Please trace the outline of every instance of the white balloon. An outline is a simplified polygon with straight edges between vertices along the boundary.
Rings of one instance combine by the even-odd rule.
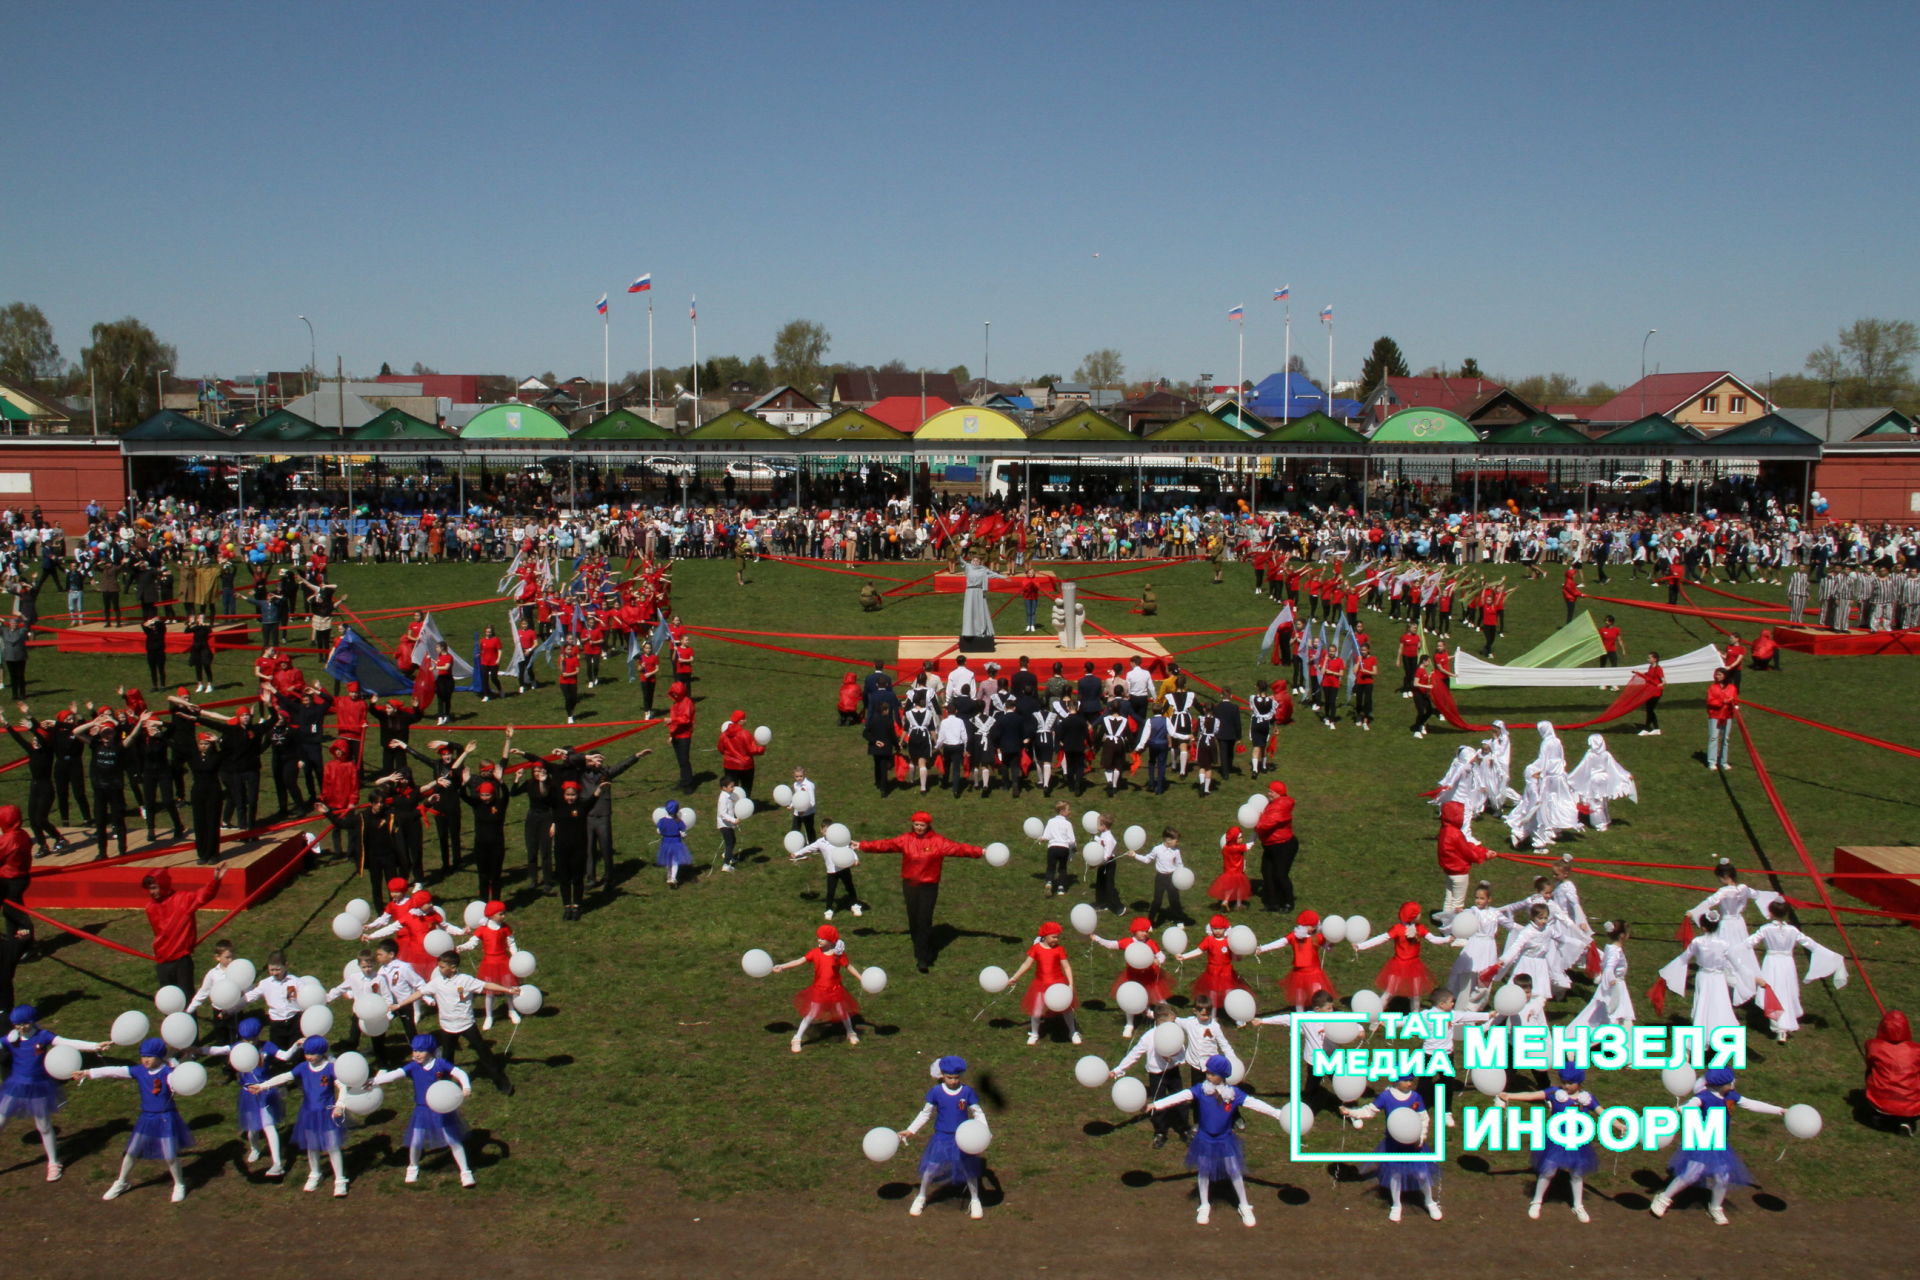
[[[1243,807],[1253,808],[1256,812],[1264,810],[1270,799],[1269,795],[1263,792],[1250,795],[1247,800],[1243,802]]]
[[[363,922],[370,920],[373,913],[370,904],[364,899],[356,898],[349,901],[343,909],[345,913],[353,915]]]
[[[1186,1042],[1186,1034],[1178,1024],[1173,1022],[1165,1022],[1157,1025],[1154,1029],[1154,1049],[1164,1059],[1171,1059],[1182,1053]]]
[[[1041,839],[1044,833],[1044,824],[1038,816],[1030,816],[1023,821],[1022,829],[1027,838],[1036,840]]]
[[[799,831],[789,830],[783,837],[783,845],[789,854],[798,854],[807,842],[803,833]]]
[[[1116,1109],[1129,1114],[1137,1114],[1145,1109],[1148,1100],[1146,1084],[1134,1077],[1123,1077],[1113,1082],[1110,1093],[1111,1099]]]
[[[481,926],[486,918],[486,902],[479,900],[472,900],[464,907],[463,918],[463,925],[470,930]]]
[[[1184,927],[1177,925],[1173,925],[1164,930],[1161,939],[1162,948],[1169,954],[1177,956],[1184,953],[1188,948],[1189,937]]]
[[[361,1089],[366,1083],[370,1075],[370,1065],[363,1055],[355,1051],[349,1051],[339,1055],[335,1060],[335,1075],[348,1090]]]
[[[741,967],[748,976],[756,978],[764,977],[771,973],[774,964],[766,950],[755,948],[744,953],[741,959]]]
[[[298,979],[296,985],[296,1004],[303,1011],[325,1003],[326,989],[315,977],[303,976]]]
[[[136,1010],[130,1010],[116,1017],[110,1029],[110,1038],[114,1044],[124,1046],[134,1046],[147,1037],[151,1024],[146,1014]]]
[[[1361,1025],[1353,1022],[1325,1023],[1322,1028],[1323,1035],[1328,1042],[1337,1046],[1350,1045],[1360,1040],[1364,1033]]]
[[[448,1114],[458,1110],[463,1100],[462,1092],[459,1085],[451,1080],[441,1080],[434,1083],[427,1089],[425,1100],[428,1107],[433,1111],[440,1114]]]
[[[1109,1067],[1099,1056],[1089,1054],[1078,1059],[1075,1064],[1074,1073],[1077,1082],[1085,1088],[1098,1088],[1109,1078]]]
[[[235,958],[226,968],[227,977],[239,986],[243,992],[253,987],[257,980],[257,972],[253,963],[243,958]]]
[[[1236,812],[1236,821],[1244,831],[1251,831],[1257,822],[1259,811],[1249,806],[1243,806]]]
[[[321,1004],[305,1010],[300,1017],[300,1028],[302,1036],[327,1036],[331,1031],[334,1020],[332,1010]]]
[[[1787,1108],[1784,1117],[1785,1126],[1791,1135],[1800,1139],[1812,1139],[1822,1131],[1823,1119],[1820,1112],[1809,1104],[1796,1104]]]
[[[824,833],[829,844],[843,846],[850,845],[853,839],[849,830],[844,824],[836,822],[828,825]]]
[[[1353,1102],[1364,1094],[1366,1087],[1366,1080],[1362,1075],[1335,1075],[1331,1081],[1331,1087],[1336,1096],[1343,1102]]]
[[[989,965],[981,970],[978,979],[983,990],[989,994],[997,994],[1005,990],[1009,983],[1008,973],[999,966]]]
[[[1371,925],[1364,916],[1354,915],[1346,918],[1347,941],[1356,946],[1366,942],[1371,935]]]
[[[790,807],[793,801],[793,791],[790,785],[780,784],[774,787],[772,794],[776,805],[783,807]]]
[[[743,797],[736,800],[735,805],[735,816],[738,821],[744,821],[751,818],[757,810],[751,798]]]
[[[511,955],[508,964],[509,972],[515,977],[524,979],[533,976],[537,969],[537,961],[533,952],[522,950]]]
[[[961,1123],[956,1129],[954,1135],[955,1145],[963,1152],[970,1155],[980,1155],[988,1149],[991,1141],[991,1132],[985,1122],[979,1119],[970,1119]]]
[[[1236,1058],[1230,1060],[1230,1070],[1226,1078],[1226,1083],[1236,1085],[1241,1083],[1245,1078],[1247,1069],[1245,1061]]]
[[[161,1038],[169,1048],[177,1050],[191,1046],[197,1038],[198,1029],[194,1016],[181,1012],[166,1015],[161,1023],[160,1032]]]
[[[1350,999],[1350,1007],[1353,1012],[1374,1015],[1380,1014],[1384,1008],[1384,1002],[1381,996],[1371,990],[1363,989],[1353,993]]]
[[[1105,851],[1097,841],[1087,841],[1081,849],[1083,860],[1089,867],[1096,867],[1102,864],[1106,859]]]
[[[984,847],[983,855],[984,859],[990,866],[999,867],[1007,865],[1010,859],[1010,851],[1007,845],[1001,842],[992,842]]]
[[[830,846],[826,856],[836,870],[846,870],[858,864],[858,857],[856,853],[851,847],[843,846]]]
[[[864,1136],[862,1142],[862,1151],[866,1158],[876,1163],[883,1163],[891,1159],[898,1152],[900,1141],[898,1134],[895,1130],[883,1126],[870,1129]]]
[[[1691,1097],[1696,1087],[1697,1077],[1695,1070],[1688,1066],[1675,1066],[1666,1068],[1661,1071],[1661,1084],[1668,1094],[1679,1099],[1685,1099]]]
[[[1123,982],[1115,991],[1114,1000],[1125,1013],[1136,1016],[1145,1011],[1149,1002],[1149,995],[1143,984],[1135,981]]]
[[[157,1011],[163,1015],[168,1015],[184,1011],[187,1003],[187,996],[177,985],[167,985],[159,989],[155,994],[154,1001]]]
[[[361,1031],[365,1034],[371,1036],[377,1036],[385,1034],[391,1024],[391,1016],[383,1012],[376,1017],[363,1017],[358,1020]]]
[[[1234,955],[1243,957],[1254,954],[1257,949],[1258,943],[1255,933],[1249,926],[1236,925],[1229,928],[1226,939],[1230,950]]]
[[[1091,835],[1098,835],[1100,827],[1100,814],[1094,810],[1089,810],[1083,816],[1081,824],[1085,833]]]
[[[1142,826],[1135,824],[1127,827],[1123,833],[1124,842],[1128,850],[1136,852],[1144,848],[1147,841],[1147,833]]]
[[[63,1081],[69,1079],[82,1069],[82,1060],[79,1050],[67,1046],[57,1045],[47,1050],[43,1060],[43,1065],[46,1072],[52,1079]]]
[[[1492,1003],[1495,1013],[1505,1016],[1511,1016],[1519,1013],[1526,1003],[1527,994],[1515,984],[1507,983],[1502,986],[1494,993]]]
[[[349,960],[343,965],[342,976],[342,981],[350,981],[360,974],[360,968],[358,958]]]
[[[1228,1017],[1243,1025],[1251,1021],[1257,1015],[1257,1003],[1251,992],[1242,988],[1234,988],[1226,993],[1223,1002],[1224,1011]]]
[[[762,747],[769,745],[773,736],[772,730],[767,726],[762,725],[755,728],[753,735],[755,742]]]
[[[1330,915],[1323,919],[1318,926],[1319,931],[1329,944],[1338,944],[1347,940],[1348,923],[1345,917],[1338,915]]]
[[[423,941],[423,948],[430,956],[437,957],[451,950],[454,945],[453,937],[441,928],[428,931]]]
[[[1290,1134],[1295,1133],[1296,1121],[1299,1135],[1304,1136],[1312,1130],[1315,1112],[1302,1099],[1278,1107],[1280,1111],[1279,1125],[1283,1132]]]
[[[517,994],[512,997],[511,1002],[513,1009],[524,1016],[535,1015],[544,1005],[544,994],[539,987],[530,984],[523,984]]]
[[[1123,951],[1123,957],[1128,967],[1134,969],[1148,969],[1154,964],[1155,956],[1153,949],[1143,942],[1135,941],[1126,945]]]
[[[1053,983],[1042,991],[1042,1002],[1047,1010],[1057,1013],[1066,1011],[1073,1002],[1073,992],[1071,987],[1064,983]]]
[[[884,969],[874,966],[870,966],[863,970],[860,982],[863,990],[869,994],[878,994],[884,991],[887,985],[888,977]]]
[[[232,1046],[228,1055],[228,1064],[235,1072],[248,1072],[257,1069],[261,1062],[261,1055],[257,1046],[250,1042],[242,1041]]]
[[[364,927],[363,922],[348,912],[341,912],[334,917],[331,923],[331,930],[337,939],[344,941],[352,941],[358,939]]]
[[[387,1016],[388,1007],[384,999],[377,994],[369,992],[356,997],[352,1004],[352,1012],[356,1018],[364,1020]]]
[[[1081,934],[1092,934],[1098,925],[1098,916],[1097,909],[1089,903],[1075,904],[1069,914],[1070,923]]]
[[[190,1097],[196,1095],[205,1089],[208,1081],[206,1069],[200,1062],[188,1061],[175,1065],[169,1073],[168,1084],[171,1092],[177,1097]]]
[[[654,808],[651,814],[651,820],[656,825],[668,816],[667,812],[663,806]]]
[[[377,1087],[355,1091],[348,1091],[341,1103],[348,1112],[357,1116],[366,1116],[379,1109],[383,1101],[383,1090]],[[438,1083],[451,1083],[449,1080]]]
[[[1423,1121],[1421,1115],[1410,1107],[1395,1109],[1388,1117],[1387,1129],[1390,1136],[1394,1141],[1406,1145],[1412,1145],[1419,1141],[1423,1127]]]
[[[1171,881],[1176,891],[1185,892],[1192,890],[1195,883],[1195,874],[1190,867],[1182,866],[1176,868],[1171,874]]]
[[[1470,1073],[1470,1081],[1474,1089],[1489,1096],[1496,1096],[1506,1088],[1507,1072],[1500,1068],[1481,1067],[1473,1069]]]
[[[1478,913],[1471,908],[1457,913],[1449,925],[1449,931],[1452,937],[1462,940],[1471,939],[1480,931],[1481,923]]]

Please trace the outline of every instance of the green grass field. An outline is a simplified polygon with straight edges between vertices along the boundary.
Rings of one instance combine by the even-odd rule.
[[[1078,902],[1043,897],[1040,850],[1019,831],[1041,798],[876,796],[857,730],[835,727],[840,665],[706,639],[699,643],[697,752],[705,823],[691,838],[698,866],[713,865],[714,734],[734,706],[776,731],[755,791],[764,808],[742,831],[749,866],[670,892],[654,866],[649,811],[671,794],[672,759],[658,730],[624,741],[658,750],[617,782],[618,891],[596,895],[583,922],[562,923],[557,899],[527,892],[516,838],[509,856],[518,937],[538,955],[548,1010],[521,1028],[512,1049],[518,1096],[503,1099],[481,1081],[467,1115],[489,1138],[478,1154],[483,1187],[513,1196],[507,1214],[558,1229],[613,1214],[612,1197],[571,1194],[585,1174],[612,1189],[665,1182],[694,1197],[802,1187],[817,1210],[875,1211],[874,1188],[913,1177],[909,1154],[876,1168],[859,1155],[862,1132],[913,1117],[934,1056],[964,1053],[994,1117],[993,1167],[1026,1205],[1048,1189],[1099,1187],[1136,1168],[1178,1174],[1178,1146],[1154,1154],[1100,1092],[1077,1087],[1070,1066],[1082,1052],[1118,1058],[1120,1017],[1104,1000],[1117,959],[1068,935],[1084,1002],[1085,1049],[1058,1040],[1028,1049],[1012,993],[989,1008],[974,975],[988,963],[1012,969],[1038,924]],[[1300,905],[1389,923],[1403,898],[1437,905],[1433,808],[1421,799],[1466,736],[1442,728],[1420,742],[1408,737],[1409,706],[1384,682],[1375,732],[1327,731],[1304,714],[1280,739],[1278,774],[1298,798]],[[868,838],[894,834],[923,802],[952,837],[1013,846],[1013,865],[950,864],[938,915],[954,932],[930,976],[913,971],[893,858],[869,855],[856,873],[874,912],[839,919],[855,964],[884,966],[892,985],[863,1003],[874,1030],[854,1049],[832,1036],[789,1055],[796,972],[755,982],[740,972],[741,952],[763,946],[779,961],[801,955],[820,921],[818,862],[791,866],[780,845],[787,823],[769,793],[798,763],[818,780],[824,814]],[[1784,1048],[1757,1027],[1743,1089],[1768,1101],[1817,1105],[1827,1130],[1774,1161],[1787,1138],[1777,1122],[1743,1117],[1735,1132],[1748,1159],[1780,1195],[1845,1198],[1890,1191],[1916,1169],[1915,1148],[1853,1121],[1863,1044],[1878,1017],[1859,975],[1845,990],[1807,989],[1808,1028]],[[1577,855],[1695,864],[1701,873],[1651,873],[1701,884],[1714,857],[1785,869],[1799,868],[1736,742],[1732,774],[1703,769],[1704,719],[1697,688],[1676,688],[1663,705],[1664,738],[1612,732],[1614,754],[1638,777],[1642,803],[1619,806],[1613,831],[1566,842]],[[875,641],[776,641],[862,659],[893,656],[892,635],[952,632],[958,596],[907,598],[874,615],[858,611],[856,578],[760,563],[740,590],[729,561],[678,565],[675,606],[692,623],[787,632],[877,634]],[[1758,715],[1753,727],[1788,807],[1818,860],[1835,845],[1920,843],[1911,760]],[[1911,741],[1917,666],[1899,658],[1811,659],[1788,653],[1785,672],[1750,675],[1748,694],[1783,708],[1891,739]],[[150,965],[43,929],[51,949],[20,968],[17,987],[62,1035],[100,1037],[118,1011],[150,1006]],[[295,970],[331,982],[353,950],[326,927],[365,878],[332,863],[318,868],[229,927],[248,957],[287,947]],[[1153,580],[1165,632],[1264,624],[1273,614],[1240,565],[1217,587],[1202,564],[1101,581],[1116,594]],[[1186,786],[1156,799],[1133,789],[1110,802],[1117,825],[1179,826],[1202,890],[1218,870],[1217,837],[1254,789],[1241,772],[1209,800]],[[1592,877],[1580,883],[1589,916],[1632,920],[1631,981],[1642,1020],[1655,1016],[1644,1000],[1690,895]],[[491,595],[499,566],[342,567],[337,574],[356,611]],[[78,1089],[61,1119],[71,1179],[97,1192],[110,1178],[134,1101],[123,1087]],[[1526,690],[1462,692],[1469,717],[1515,724],[1515,777],[1534,752],[1533,719],[1590,715],[1606,694]],[[140,658],[77,658],[38,650],[30,670],[38,704],[111,697],[115,686],[145,678]],[[234,1166],[231,1086],[217,1082],[183,1107],[202,1139],[193,1172],[217,1198],[249,1195]],[[1853,916],[1853,934],[1888,1005],[1913,1007],[1920,942],[1908,926]],[[400,1155],[390,1148],[405,1118],[390,1107],[351,1138],[357,1194],[401,1194]],[[1705,622],[1616,608],[1630,654],[1679,653],[1716,637]],[[1514,598],[1503,655],[1519,654],[1561,623],[1557,580],[1527,584]],[[461,697],[472,722],[550,723],[563,718],[552,686],[489,706]],[[1190,668],[1245,693],[1259,675],[1252,639],[1196,652]],[[13,1127],[0,1195],[20,1193],[41,1178],[31,1132]],[[1341,948],[1328,967],[1343,993],[1369,985],[1385,954]],[[1658,1080],[1635,1073],[1594,1079],[1604,1103],[1658,1102]],[[137,913],[87,912],[66,917],[141,947],[149,936]],[[586,702],[598,721],[637,717],[637,686],[614,682]],[[1270,1094],[1285,1090],[1284,1041],[1268,1034],[1249,1078]],[[1287,1174],[1282,1138],[1264,1128],[1249,1139],[1249,1165],[1275,1178]],[[505,608],[491,605],[441,617],[456,647]],[[1488,866],[1503,902],[1526,893],[1532,870],[1500,860]],[[515,743],[532,750],[595,736],[590,719],[578,728],[521,733]],[[1116,631],[1145,630],[1119,603],[1091,602],[1091,617]],[[433,885],[455,915],[475,891],[470,871]],[[223,655],[221,697],[245,692],[246,659]],[[1321,1124],[1314,1140],[1368,1150],[1377,1138]],[[1123,894],[1143,900],[1150,873],[1130,861],[1120,871]],[[1801,912],[1800,924],[1829,945],[1841,944],[1820,913]],[[24,773],[0,778],[0,799],[24,803]],[[1662,600],[1648,585],[1617,578],[1610,593]],[[458,1189],[443,1161],[426,1174],[435,1194]],[[1292,921],[1243,912],[1265,940]],[[1552,1009],[1559,1022],[1586,1001],[1585,982]],[[1386,667],[1397,628],[1370,623]],[[1600,1176],[1615,1187],[1652,1156]],[[1001,614],[1001,630],[1017,629],[1018,601]],[[1807,894],[1803,877],[1764,886]],[[1235,1037],[1243,1056],[1257,1047],[1251,1028]],[[499,733],[471,734],[495,756]],[[1267,995],[1279,970],[1257,966]]]

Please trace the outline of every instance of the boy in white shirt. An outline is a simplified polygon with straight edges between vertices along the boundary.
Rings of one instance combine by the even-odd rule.
[[[456,952],[447,951],[438,958],[436,970],[416,992],[402,1000],[395,1000],[389,1007],[390,1015],[430,996],[437,1008],[439,1026],[435,1034],[440,1044],[442,1056],[452,1064],[457,1046],[463,1039],[474,1048],[481,1069],[502,1093],[512,1096],[514,1089],[501,1062],[477,1030],[472,1010],[473,996],[486,993],[517,995],[520,989],[487,982],[459,970],[460,958]]]
[[[817,789],[813,781],[808,777],[804,768],[795,768],[793,776],[791,801],[789,807],[792,814],[792,829],[803,833],[808,843],[816,840]]]
[[[1053,816],[1048,819],[1044,827],[1041,842],[1046,849],[1046,868],[1045,893],[1048,897],[1067,892],[1069,860],[1075,845],[1075,832],[1069,816],[1070,806],[1063,801],[1055,803]]]
[[[731,777],[723,777],[716,803],[716,825],[722,844],[722,871],[729,872],[734,871],[738,819],[736,805],[739,794],[735,780]]]
[[[1163,842],[1145,851],[1130,854],[1134,859],[1150,865],[1154,871],[1154,882],[1149,914],[1156,926],[1168,919],[1189,923],[1173,878],[1175,872],[1185,866],[1179,845],[1180,835],[1176,828],[1168,827],[1163,830]],[[1162,914],[1163,901],[1167,910]]]

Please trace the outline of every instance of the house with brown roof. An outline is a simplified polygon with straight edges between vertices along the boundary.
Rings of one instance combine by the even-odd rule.
[[[833,382],[833,400],[836,405],[866,409],[882,400],[894,397],[917,397],[924,393],[930,400],[937,398],[951,405],[966,402],[956,381],[950,373],[927,371],[882,371],[870,367],[837,370]]]
[[[745,411],[787,431],[791,434],[798,435],[825,421],[831,416],[830,412],[797,388],[787,384],[781,384],[745,405]]]
[[[1654,373],[1629,386],[1606,403],[1590,408],[1584,416],[1600,432],[1658,414],[1709,436],[1767,415],[1773,408],[1765,396],[1728,371]]]
[[[1376,425],[1406,408],[1431,408],[1445,410],[1481,430],[1521,423],[1531,418],[1539,411],[1503,385],[1487,378],[1388,376],[1363,405],[1363,416]]]
[[[1200,402],[1164,389],[1156,389],[1136,397],[1120,401],[1102,410],[1107,416],[1120,423],[1136,436],[1144,436],[1193,414],[1202,413],[1205,409]]]

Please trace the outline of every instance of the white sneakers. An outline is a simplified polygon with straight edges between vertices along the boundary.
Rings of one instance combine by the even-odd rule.
[[[419,1169],[417,1165],[409,1165],[406,1169],[404,1177],[405,1183],[412,1184],[417,1182],[419,1174]]]
[[[824,919],[831,921],[834,917],[835,914],[833,910],[829,909],[823,912]]]
[[[849,1046],[857,1046],[860,1042],[859,1034],[849,1031],[846,1037],[846,1041]]]
[[[1666,1194],[1662,1193],[1654,1196],[1649,1206],[1649,1210],[1654,1217],[1659,1218],[1664,1217],[1671,1204],[1671,1200]]]
[[[1572,1211],[1577,1220],[1584,1224],[1592,1222],[1589,1212],[1581,1205],[1574,1205]]]
[[[1402,1205],[1395,1204],[1390,1207],[1388,1218],[1390,1222],[1399,1222],[1402,1218]]]
[[[1427,1203],[1427,1208],[1430,1216],[1434,1221],[1442,1220],[1443,1215],[1441,1207],[1438,1202],[1430,1199]]]
[[[852,913],[855,917],[859,917],[863,915],[863,907],[858,903],[854,903],[851,908]]]
[[[1710,1219],[1717,1225],[1729,1225],[1729,1219],[1722,1207],[1709,1205],[1708,1212]]]
[[[116,1180],[110,1185],[102,1196],[102,1200],[109,1201],[116,1199],[128,1189],[129,1183],[124,1180]]]
[[[1527,1212],[1528,1217],[1534,1220],[1538,1220],[1541,1216],[1543,1206],[1541,1202],[1537,1200],[1530,1202]]]
[[[926,1202],[925,1194],[917,1194],[909,1207],[909,1212],[910,1216],[920,1216],[923,1212]]]
[[[463,1188],[474,1188],[477,1184],[477,1180],[473,1172],[470,1169],[461,1171],[460,1176],[460,1183]]]
[[[982,1202],[976,1198],[970,1201],[969,1210],[969,1218],[975,1220],[981,1220],[984,1216],[984,1212]]]
[[[333,1195],[336,1198],[345,1198],[348,1194],[349,1182],[345,1179],[337,1179],[334,1184]]]
[[[63,1175],[63,1167],[60,1163],[49,1162],[47,1166],[46,1180],[51,1182],[60,1180]]]
[[[317,1170],[313,1170],[309,1175],[302,1189],[307,1192],[312,1192],[318,1189],[321,1181],[321,1175]]]
[[[797,1036],[790,1041],[790,1052],[797,1054],[802,1053],[802,1040]]]
[[[1035,1046],[1040,1042],[1037,1033],[1030,1033],[1026,1042],[1029,1047]]]
[[[1202,1204],[1197,1208],[1196,1215],[1196,1224],[1201,1225],[1206,1225],[1210,1219],[1210,1204]]]
[[[1083,1039],[1082,1034],[1076,1031],[1071,1034],[1071,1043],[1076,1045],[1083,1044]]]
[[[1251,1205],[1243,1202],[1239,1207],[1239,1215],[1244,1225],[1250,1228],[1256,1226],[1256,1219]]]

